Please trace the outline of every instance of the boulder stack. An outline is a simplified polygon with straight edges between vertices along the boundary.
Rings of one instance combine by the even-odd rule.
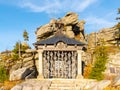
[[[58,29],[62,30],[62,32],[70,38],[73,38],[83,42],[85,42],[84,27],[85,21],[83,20],[78,21],[78,14],[71,12],[68,13],[62,18],[55,20],[57,19],[53,19],[50,21],[51,22],[47,24],[39,27],[39,29],[38,27],[36,32],[37,40],[38,41],[39,41],[53,36],[57,30],[60,30]]]

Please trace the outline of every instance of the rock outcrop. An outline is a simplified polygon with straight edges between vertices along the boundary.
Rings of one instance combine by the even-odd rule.
[[[26,53],[22,55],[22,59],[15,64],[10,71],[10,78],[9,79],[10,81],[19,80],[32,78],[36,78],[37,76],[38,71],[37,73],[38,64],[37,61],[38,63],[38,53],[37,55],[36,50],[28,49],[30,50],[26,50]]]
[[[111,82],[110,80],[103,80],[98,82],[97,81],[97,85],[96,83],[92,88],[89,89],[92,90],[103,90],[112,83]]]
[[[97,32],[90,33],[87,37],[88,39],[88,48],[93,49],[97,46],[101,44],[101,40],[102,41],[106,42],[104,44],[107,46],[111,46],[116,45],[116,43],[115,38],[116,40],[115,33],[119,30],[115,28],[117,27],[116,26],[109,28],[105,28]]]
[[[46,81],[32,80],[28,80],[24,82],[13,87],[11,90],[48,90],[49,86],[50,88],[51,81]]]
[[[116,52],[118,53],[109,53],[108,63],[106,65],[106,72],[105,70],[106,75],[110,76],[114,75],[115,76],[119,75],[120,71],[120,52]]]
[[[118,75],[113,81],[112,86],[119,86],[120,84],[120,75]]]
[[[72,38],[76,39],[80,41],[85,42],[84,27],[85,22],[84,20],[78,21],[78,15],[76,13],[70,12],[68,13],[62,18],[56,20],[54,19],[51,20],[50,23],[49,23],[38,28],[37,29],[36,33],[37,39],[37,41],[39,41],[50,37],[54,35],[56,31],[60,29],[60,31],[61,29],[63,33],[69,37]]]
[[[69,26],[70,25],[74,25],[78,23],[78,15],[76,13],[70,12],[68,13],[61,19],[64,24],[64,25]]]
[[[32,71],[31,69],[30,71],[30,69],[26,67],[27,68],[21,68],[12,72],[10,75],[10,81],[21,80],[27,78],[27,76],[29,76]]]
[[[58,79],[54,80],[27,80],[24,82],[13,87],[11,90],[77,90],[75,89],[80,90],[102,90],[104,89],[111,84],[111,81],[110,80],[106,80],[98,81],[89,79],[85,79],[79,80],[81,79],[77,80],[78,79],[74,80],[68,80],[70,79],[64,80],[65,79],[61,80],[57,80]]]

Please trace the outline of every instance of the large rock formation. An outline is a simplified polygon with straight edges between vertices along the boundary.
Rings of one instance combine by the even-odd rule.
[[[20,69],[13,71],[10,75],[10,81],[21,80],[27,78],[31,73],[33,71],[28,68],[20,68]]]
[[[72,38],[76,39],[80,41],[85,42],[84,27],[85,22],[84,20],[78,21],[78,15],[76,13],[71,12],[67,13],[63,18],[57,20],[53,19],[50,21],[51,22],[38,28],[37,29],[36,34],[38,42],[40,40],[42,40],[48,38],[54,35],[55,32],[60,29],[60,31],[61,29],[63,33],[69,37]]]
[[[61,19],[64,24],[64,25],[68,26],[69,25],[74,25],[78,23],[78,15],[76,13],[70,12],[68,13]]]
[[[112,27],[110,28],[105,28],[97,32],[90,33],[87,37],[88,39],[88,48],[93,49],[97,46],[101,44],[101,40],[102,41],[106,42],[104,44],[107,46],[111,46],[116,45],[116,43],[115,38],[116,40],[115,33],[119,30],[115,28],[117,27]]]
[[[36,50],[29,49],[25,51],[27,52],[26,53],[22,55],[22,59],[20,61],[16,62],[16,63],[13,67],[12,65],[12,69],[10,71],[10,76],[9,80],[11,81],[24,79],[28,78],[26,79],[32,78],[36,78],[37,76],[38,71],[37,73],[38,63],[38,53],[37,55]]]

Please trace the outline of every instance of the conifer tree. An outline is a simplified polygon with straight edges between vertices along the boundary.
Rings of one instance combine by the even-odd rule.
[[[94,79],[101,80],[104,78],[103,72],[105,71],[106,67],[107,66],[105,66],[107,62],[108,56],[106,49],[104,46],[100,46],[96,48],[95,53],[95,57],[96,59],[92,68],[91,72],[89,76],[90,79]]]
[[[24,41],[29,41],[28,33],[25,29],[23,33]]]
[[[5,82],[3,81],[8,80],[8,73],[7,75],[6,70],[4,66],[0,64],[0,82]]]
[[[120,22],[119,21],[117,25],[116,26],[117,30],[114,34],[114,37],[116,41],[117,46],[119,47],[120,41]],[[120,8],[118,8],[118,14],[120,14]],[[120,20],[120,17],[117,17],[116,20]]]

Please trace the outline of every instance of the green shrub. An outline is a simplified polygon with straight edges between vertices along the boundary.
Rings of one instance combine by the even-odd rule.
[[[0,65],[0,82],[5,82],[3,81],[8,80],[9,75],[7,73],[5,68],[3,67],[5,66]]]
[[[106,68],[105,64],[106,65],[108,57],[108,53],[107,55],[106,48],[103,46],[99,46],[101,47],[97,47],[95,51],[95,59],[96,59],[92,68],[92,70],[90,74],[89,78],[92,79],[102,80],[104,77],[103,72],[104,72]]]

